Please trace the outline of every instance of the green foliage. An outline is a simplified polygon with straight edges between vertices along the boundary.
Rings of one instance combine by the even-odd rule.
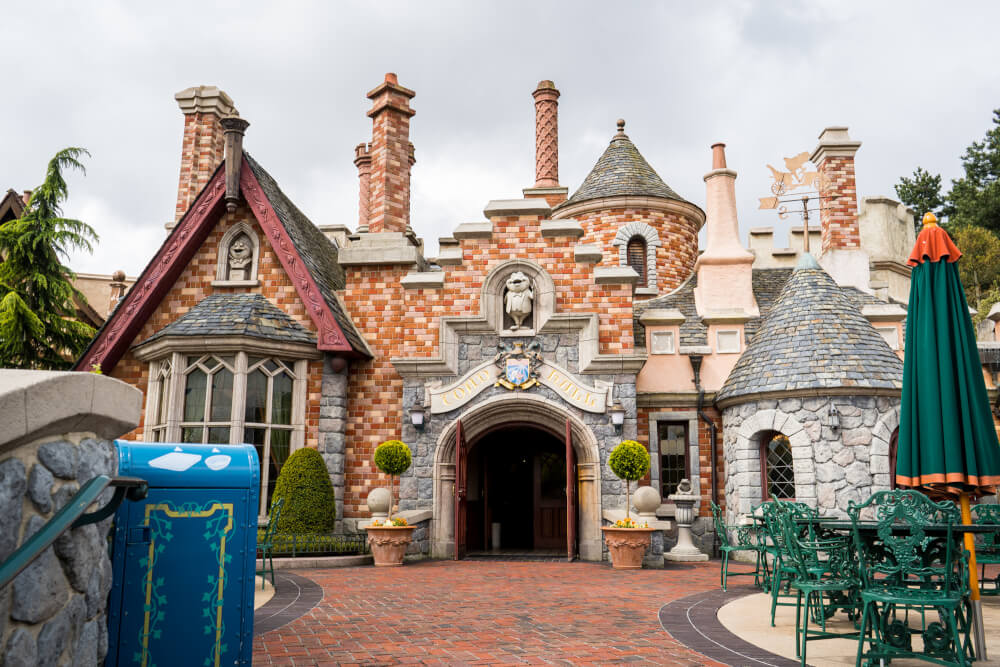
[[[1000,237],[988,230],[981,227],[970,225],[952,225],[948,230],[956,244],[963,254],[958,263],[960,279],[966,294],[967,301],[974,307],[982,300],[984,292],[988,292],[1000,282]]]
[[[272,503],[280,498],[284,498],[284,504],[276,529],[278,534],[308,534],[333,532],[335,518],[335,499],[333,487],[322,456],[315,449],[301,448],[292,454],[281,468],[272,497]]]
[[[949,224],[966,225],[974,225],[985,228],[995,233],[1000,233],[1000,150],[1000,109],[993,111],[993,127],[988,129],[982,141],[972,143],[966,150],[962,158],[962,165],[965,173],[963,177],[952,181],[952,188],[947,197],[950,208]]]
[[[635,481],[644,477],[650,468],[650,455],[644,446],[634,440],[624,440],[611,453],[608,462],[609,466],[616,476],[625,481]]]
[[[928,212],[934,213],[938,218],[942,217],[945,202],[941,192],[941,176],[931,174],[918,166],[913,174],[912,178],[901,177],[899,183],[894,186],[895,191],[901,202],[915,211],[915,222],[918,232],[923,215]]]
[[[79,158],[90,153],[81,148],[66,148],[55,155],[48,165],[44,182],[34,190],[22,217],[0,225],[0,322],[0,367],[32,369],[61,369],[70,367],[73,358],[80,355],[94,334],[93,328],[77,319],[74,298],[84,299],[70,282],[76,276],[62,262],[74,248],[92,251],[92,243],[98,237],[90,226],[78,220],[62,217],[61,205],[69,194],[62,170],[69,168],[86,172]]]
[[[412,462],[411,452],[408,446],[400,440],[390,440],[382,443],[377,447],[374,453],[374,462],[377,468],[385,474],[394,475],[398,475],[406,471],[410,466]]]

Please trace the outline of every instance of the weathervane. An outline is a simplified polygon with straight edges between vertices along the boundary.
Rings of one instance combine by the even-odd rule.
[[[802,203],[802,210],[797,212],[802,217],[804,234],[803,241],[803,250],[809,253],[809,211],[823,211],[822,205],[809,209],[809,203],[827,198],[819,194],[824,176],[816,170],[810,171],[806,169],[810,154],[804,151],[790,158],[783,158],[787,171],[781,171],[769,164],[765,165],[771,172],[773,180],[770,189],[774,196],[759,198],[759,210],[777,210],[780,219],[785,219],[790,214],[788,204],[797,200]]]

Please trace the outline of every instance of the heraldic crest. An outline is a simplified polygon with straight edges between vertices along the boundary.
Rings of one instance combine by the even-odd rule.
[[[526,351],[522,342],[515,342],[512,346],[498,345],[498,351],[494,361],[501,371],[495,384],[510,390],[519,389],[527,389],[538,384],[537,367],[543,362],[538,352],[542,346],[537,342],[530,343]]]

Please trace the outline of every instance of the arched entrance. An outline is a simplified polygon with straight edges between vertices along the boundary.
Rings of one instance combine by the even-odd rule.
[[[486,525],[490,510],[504,514],[511,525],[508,544],[528,544],[528,535],[515,529],[518,515],[523,522],[530,512],[532,550],[536,545],[535,532],[539,533],[538,544],[550,544],[556,539],[552,524],[559,516],[565,523],[566,511],[556,514],[555,506],[561,502],[565,508],[565,494],[556,498],[553,489],[541,490],[546,475],[551,486],[555,466],[566,464],[565,453],[567,434],[571,445],[571,473],[575,481],[570,490],[575,491],[576,521],[570,528],[575,528],[577,553],[582,560],[601,560],[599,457],[597,441],[587,424],[555,402],[537,395],[517,393],[493,397],[468,409],[443,430],[436,444],[434,474],[434,509],[431,551],[435,557],[451,557],[455,552],[455,482],[457,441],[460,437],[464,443],[460,456],[460,470],[466,477],[459,487],[465,489],[464,504],[458,515],[466,520],[460,547],[473,548],[489,543]],[[536,519],[550,524],[548,528],[535,525]],[[504,487],[504,481],[513,485],[506,491],[496,492]],[[510,474],[505,480],[502,472],[504,464]],[[492,483],[492,488],[482,488],[482,482]],[[536,485],[540,498],[535,502]],[[517,451],[522,459],[513,459]],[[481,522],[471,527],[471,521]],[[504,499],[511,501],[504,507]],[[502,527],[501,547],[504,542]]]

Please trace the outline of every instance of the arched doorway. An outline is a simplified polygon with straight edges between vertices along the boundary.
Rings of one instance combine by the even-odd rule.
[[[462,439],[461,457],[468,460],[477,448],[485,453],[496,446],[511,447],[509,434],[514,429],[526,429],[532,436],[532,466],[536,465],[533,451],[552,452],[551,442],[560,442],[565,453],[567,436],[573,452],[570,466],[573,470],[576,513],[575,532],[576,551],[580,559],[598,561],[602,559],[600,472],[600,456],[596,436],[583,420],[556,402],[538,395],[519,392],[491,397],[461,413],[444,428],[438,438],[435,451],[433,515],[431,529],[431,552],[434,557],[447,558],[455,554],[456,482],[456,443]],[[465,475],[464,484],[465,524],[459,531],[464,537],[460,542],[461,547],[469,547],[470,516],[468,512],[470,481],[470,466],[461,463]],[[560,460],[565,465],[566,461],[564,453]]]
[[[466,548],[469,553],[484,552],[530,552],[554,555],[566,553],[568,512],[566,450],[564,442],[543,430],[529,426],[508,426],[489,432],[470,444],[467,457]]]

